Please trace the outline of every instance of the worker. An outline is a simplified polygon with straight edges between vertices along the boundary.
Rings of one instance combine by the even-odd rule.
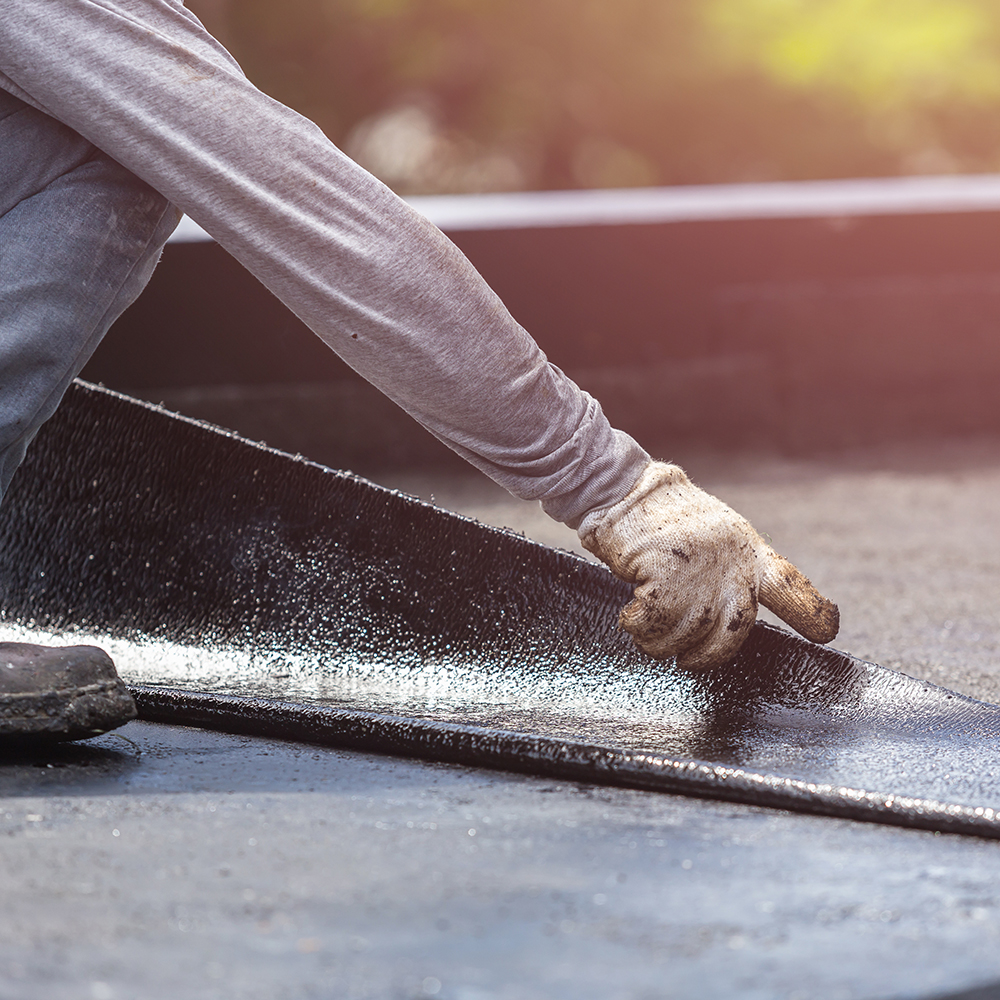
[[[0,491],[6,489],[30,442],[116,317],[141,292],[180,213],[187,213],[271,290],[339,356],[451,448],[519,498],[539,501],[547,513],[577,530],[584,546],[636,589],[619,622],[643,652],[696,671],[732,659],[757,618],[758,601],[814,642],[830,641],[838,629],[838,612],[792,564],[774,552],[742,517],[692,483],[678,466],[652,460],[634,439],[610,426],[598,403],[553,366],[452,242],[429,222],[334,146],[314,124],[260,92],[181,0],[5,0],[0,36]],[[31,730],[31,714],[47,695],[69,711],[86,687],[95,698],[113,666],[95,647],[54,648],[0,644],[0,737]]]

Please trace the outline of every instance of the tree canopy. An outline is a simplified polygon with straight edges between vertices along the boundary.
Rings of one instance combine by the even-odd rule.
[[[189,5],[226,41],[257,85],[317,121],[334,141],[403,193],[650,185],[1000,170],[1000,0],[281,0],[189,0]]]

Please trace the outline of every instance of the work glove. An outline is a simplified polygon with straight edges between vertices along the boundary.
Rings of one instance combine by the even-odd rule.
[[[756,620],[758,601],[809,640],[822,643],[832,640],[839,630],[839,608],[822,596],[795,566],[774,551],[742,516],[692,483],[680,467],[652,461],[629,494],[615,505],[587,513],[578,529],[583,546],[608,565],[617,577],[635,586],[635,598],[620,611],[619,623],[640,650],[657,659],[676,657],[680,666],[698,671],[733,659]]]

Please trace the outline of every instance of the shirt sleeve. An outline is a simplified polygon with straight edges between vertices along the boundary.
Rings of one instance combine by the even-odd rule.
[[[272,291],[343,360],[393,400],[435,436],[518,497],[539,500],[550,515],[575,527],[588,511],[618,502],[631,488],[650,457],[631,437],[612,428],[597,402],[551,364],[461,252],[439,230],[334,146],[315,125],[256,89],[221,45],[176,0],[6,0],[0,31],[0,85],[68,125],[152,186],[194,219]]]

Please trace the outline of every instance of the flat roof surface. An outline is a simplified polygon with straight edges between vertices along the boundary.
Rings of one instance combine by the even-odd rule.
[[[0,997],[236,997],[435,997],[467,1000],[706,998],[933,998],[1000,979],[1000,843],[657,794],[609,788],[136,722],[95,742],[0,763],[0,861],[6,906],[0,914]],[[986,438],[891,446],[798,461],[762,456],[678,455],[694,478],[745,514],[841,606],[844,629],[834,645],[981,698],[1000,702],[996,597],[1000,590],[1000,443]],[[560,546],[576,537],[474,476],[399,476],[384,482]]]

